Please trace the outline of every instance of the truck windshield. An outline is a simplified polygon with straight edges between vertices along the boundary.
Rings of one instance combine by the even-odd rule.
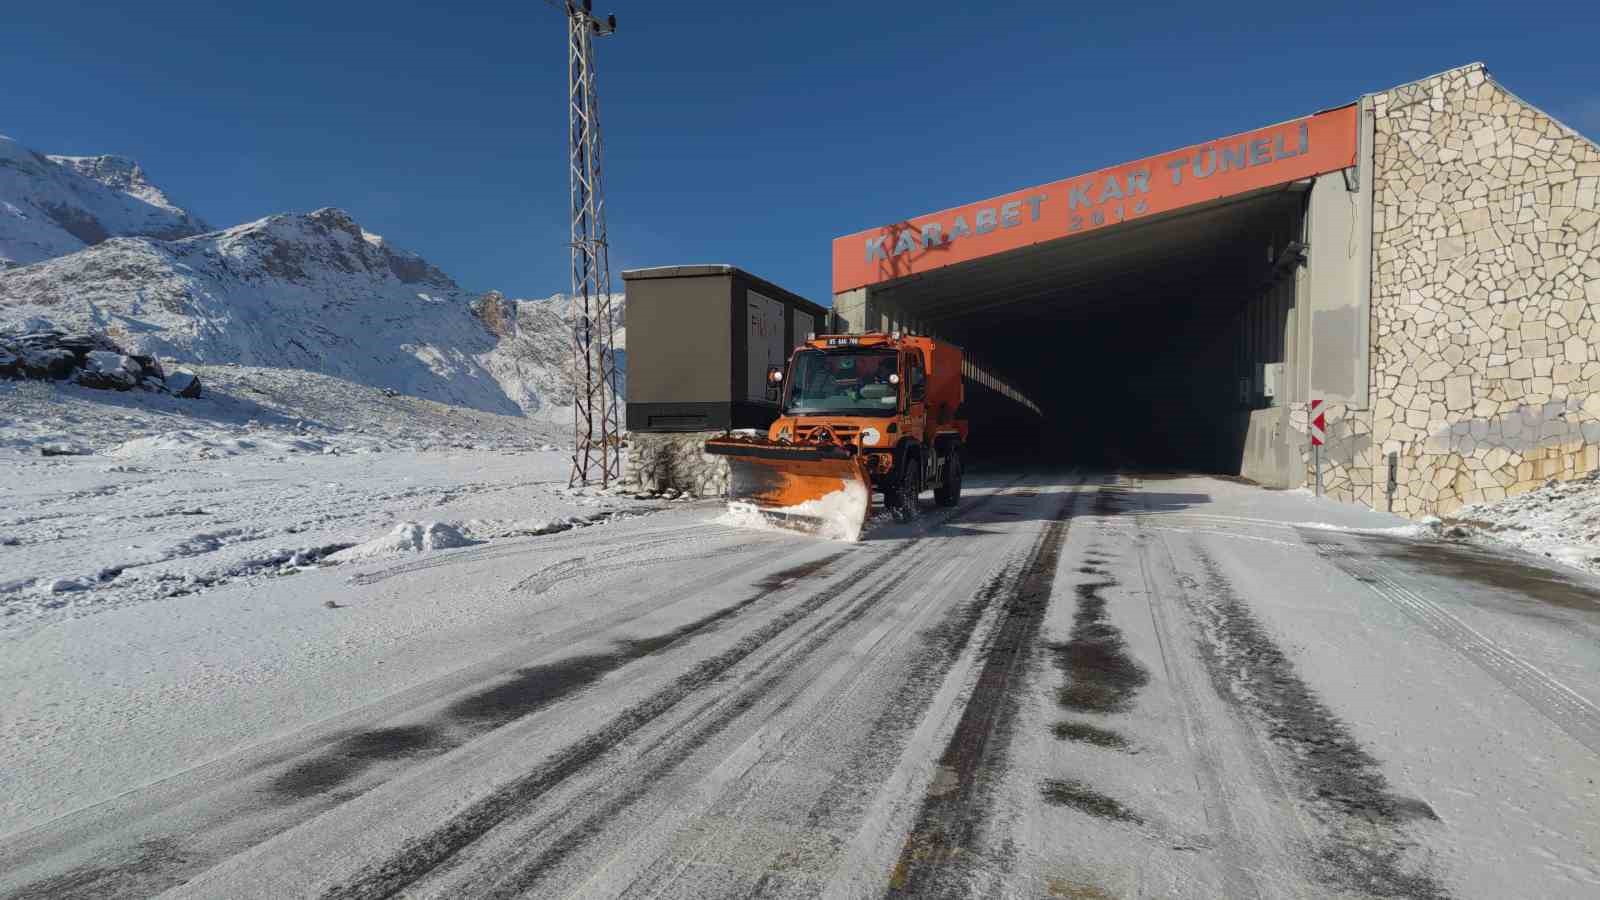
[[[802,351],[794,357],[785,412],[791,414],[827,412],[861,415],[889,415],[895,412],[898,404],[898,386],[888,380],[897,370],[897,354],[891,350],[842,349],[824,351],[816,350]]]

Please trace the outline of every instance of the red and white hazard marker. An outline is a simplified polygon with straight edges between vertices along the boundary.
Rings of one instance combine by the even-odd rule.
[[[1319,399],[1315,399],[1310,402],[1310,411],[1312,415],[1310,426],[1311,442],[1313,446],[1321,446],[1325,444],[1326,432],[1325,412],[1319,411],[1324,401]]]

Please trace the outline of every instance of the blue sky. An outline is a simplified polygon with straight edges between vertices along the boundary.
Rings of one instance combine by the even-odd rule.
[[[840,234],[1293,117],[1477,59],[1512,90],[1591,135],[1600,134],[1600,3],[1321,4],[1317,10],[1284,3],[1107,4],[1084,12],[1064,3],[704,3],[616,0],[595,10],[618,15],[620,33],[599,43],[613,267],[729,261],[825,303],[829,284],[829,241]],[[561,15],[537,0],[443,4],[332,2],[81,3],[8,3],[0,71],[0,131],[44,153],[131,155],[179,202],[220,227],[278,212],[343,206],[368,228],[426,256],[468,288],[537,297],[567,288],[564,33]]]

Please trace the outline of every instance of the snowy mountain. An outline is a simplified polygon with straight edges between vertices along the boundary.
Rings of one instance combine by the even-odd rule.
[[[429,262],[365,231],[343,210],[323,209],[308,214],[277,215],[218,232],[176,240],[118,237],[53,260],[0,272],[0,322],[42,318],[65,330],[104,332],[131,352],[208,364],[226,363],[306,370],[449,404],[512,415],[537,412],[568,393],[561,371],[565,360],[564,300],[510,301],[495,293],[475,299]]]
[[[77,157],[46,156],[23,147],[13,139],[0,134],[0,270],[74,252],[116,236],[144,236],[166,239],[190,236],[209,230],[207,224],[170,201],[161,190],[149,182],[136,162],[113,156]]]
[[[105,333],[130,353],[164,357],[196,365],[232,365],[308,372],[437,402],[499,414],[555,416],[571,402],[566,368],[570,351],[564,297],[513,301],[496,292],[475,296],[417,254],[395,247],[338,209],[272,216],[217,232],[177,206],[130,161],[114,157],[48,157],[0,136],[0,330],[49,326],[68,331]],[[618,295],[614,310],[620,348],[623,306]]]

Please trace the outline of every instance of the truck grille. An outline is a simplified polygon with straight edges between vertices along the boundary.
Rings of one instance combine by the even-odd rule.
[[[860,429],[856,426],[840,424],[836,425],[829,423],[828,427],[840,443],[853,443]],[[801,441],[809,441],[817,425],[806,425],[796,428],[796,438]]]

